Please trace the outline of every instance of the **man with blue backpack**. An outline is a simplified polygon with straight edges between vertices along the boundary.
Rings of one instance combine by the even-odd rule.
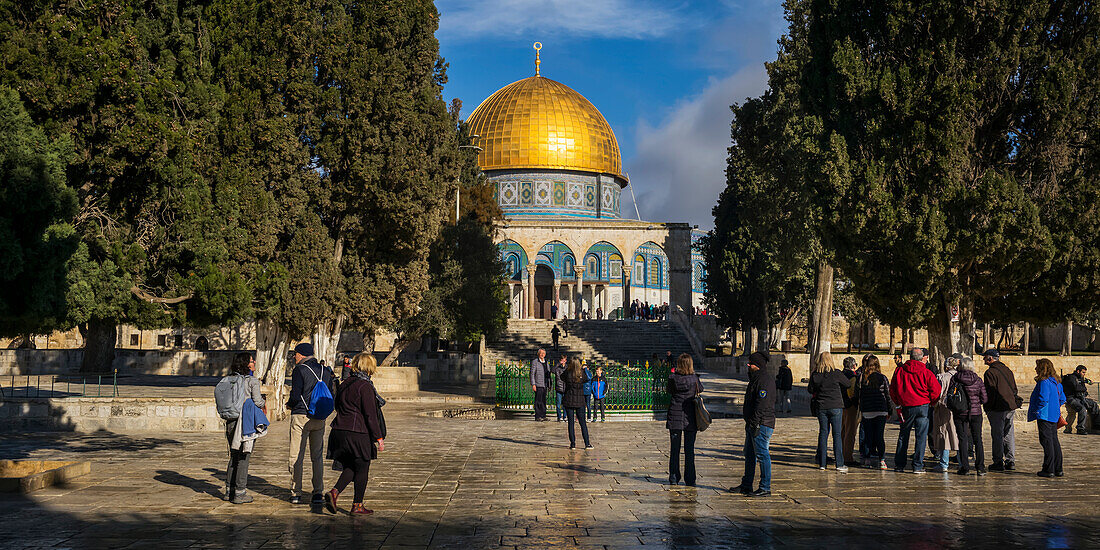
[[[321,365],[315,357],[312,344],[303,342],[294,347],[295,365],[292,375],[291,393],[286,407],[291,410],[289,456],[288,467],[293,479],[291,503],[298,504],[301,500],[305,451],[308,443],[312,473],[312,494],[311,505],[319,507],[324,505],[324,456],[323,449],[326,418],[334,411],[333,391],[334,385],[334,374],[330,369]]]

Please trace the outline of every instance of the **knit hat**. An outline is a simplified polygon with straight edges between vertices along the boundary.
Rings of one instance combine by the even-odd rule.
[[[983,354],[984,357],[988,357],[996,359],[999,359],[1000,353],[998,349],[993,348],[991,349],[987,349]]]
[[[750,354],[748,361],[749,365],[755,365],[760,368],[766,368],[769,362],[770,358],[769,354],[767,352],[760,351]]]
[[[312,344],[307,342],[302,342],[295,346],[294,352],[301,355],[305,357],[310,357],[314,355],[314,348]]]

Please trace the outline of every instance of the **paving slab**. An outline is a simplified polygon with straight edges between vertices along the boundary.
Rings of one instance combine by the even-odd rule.
[[[245,506],[223,502],[225,441],[214,433],[53,433],[7,434],[0,442],[0,459],[77,460],[92,462],[91,473],[71,483],[23,495],[0,495],[0,518],[6,526],[3,548],[624,548],[819,548],[837,545],[865,548],[912,547],[1100,548],[1100,481],[1100,436],[1061,435],[1067,476],[1059,479],[1036,478],[1042,453],[1033,431],[1018,436],[1017,471],[984,476],[917,475],[853,468],[848,474],[819,470],[812,463],[817,429],[816,419],[781,416],[773,440],[773,496],[753,499],[727,492],[743,475],[743,421],[720,418],[697,439],[697,487],[667,485],[668,438],[662,422],[590,423],[594,450],[569,450],[565,423],[428,417],[420,413],[448,406],[446,398],[387,404],[388,439],[385,451],[373,465],[365,503],[376,512],[368,518],[329,514],[291,503],[286,460],[289,425],[277,422],[252,457],[250,488],[257,500]],[[736,380],[707,376],[708,387],[732,399],[742,385]],[[205,388],[164,388],[164,392],[209,392]],[[888,427],[887,444],[892,449],[898,427]],[[326,486],[339,475],[326,466]],[[340,504],[346,511],[350,494],[346,493]]]

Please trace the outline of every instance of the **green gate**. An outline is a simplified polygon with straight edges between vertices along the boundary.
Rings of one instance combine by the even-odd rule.
[[[670,399],[667,389],[668,371],[662,363],[651,364],[647,361],[594,364],[590,362],[588,368],[594,375],[596,367],[602,367],[608,387],[605,403],[607,411],[624,413],[662,411],[667,410]],[[498,362],[496,364],[496,403],[498,408],[509,410],[533,410],[534,396],[530,380],[530,363]],[[555,403],[554,390],[552,384],[547,393],[548,409],[553,410]]]

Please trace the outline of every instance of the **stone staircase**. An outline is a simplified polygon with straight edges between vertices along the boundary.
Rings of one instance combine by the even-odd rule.
[[[550,355],[554,356],[551,331],[556,324],[562,332],[559,341],[558,352],[570,355],[576,355],[591,362],[620,362],[650,359],[655,354],[663,360],[668,350],[676,356],[682,353],[692,353],[690,343],[673,323],[664,321],[584,320],[521,320],[513,319],[508,321],[508,329],[494,340],[488,342],[484,362],[491,367],[496,361],[513,362],[528,362],[534,357],[538,348],[546,348]]]

